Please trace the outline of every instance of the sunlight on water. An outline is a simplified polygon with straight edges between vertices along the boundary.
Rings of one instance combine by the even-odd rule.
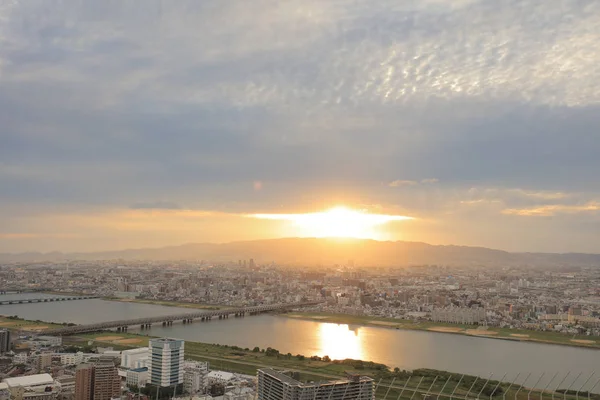
[[[362,360],[366,359],[359,335],[360,327],[352,331],[348,325],[327,324],[320,324],[318,335],[320,342],[320,350],[319,355],[322,356],[328,355],[331,359],[337,359],[341,360],[349,358],[353,359]]]

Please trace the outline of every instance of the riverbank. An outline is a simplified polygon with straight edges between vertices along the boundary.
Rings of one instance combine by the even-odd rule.
[[[462,325],[422,321],[399,320],[399,319],[377,317],[327,313],[293,312],[295,313],[282,314],[283,317],[331,323],[376,327],[380,328],[427,331],[437,333],[453,334],[516,341],[531,342],[596,349],[600,349],[600,337],[579,335],[576,336],[547,331],[536,331],[491,327],[484,327],[473,325]]]
[[[52,329],[61,327],[65,326],[62,324],[50,323],[38,320],[36,321],[27,320],[14,316],[0,316],[0,328],[5,328],[11,331],[15,331],[15,332],[23,330],[33,332],[42,332],[48,329]]]
[[[281,354],[276,349],[243,348],[231,346],[185,341],[185,359],[209,362],[214,369],[251,375],[255,375],[258,369],[271,367],[298,372],[301,380],[309,381],[328,380],[346,377],[348,373],[372,377],[378,384],[377,396],[381,398],[387,395],[391,398],[411,399],[420,398],[427,393],[447,400],[453,392],[455,397],[466,397],[470,393],[473,398],[479,394],[487,398],[493,397],[498,398],[505,393],[510,399],[526,400],[532,396],[536,398],[551,397],[551,393],[525,389],[518,385],[444,371],[428,369],[418,369],[411,371],[390,370],[386,365],[356,360],[331,360],[327,358],[309,357],[301,355]],[[91,341],[97,346],[109,346],[118,350],[146,346],[152,336],[127,333],[103,332],[64,338],[68,344],[87,344]],[[576,396],[567,393],[566,399],[575,400]],[[591,395],[589,399],[600,400],[600,395]],[[414,397],[417,392],[419,397]]]
[[[171,307],[186,308],[208,310],[222,310],[231,308],[233,307],[221,306],[217,305],[205,304],[182,302],[160,300],[146,299],[132,299],[126,298],[108,297],[104,297],[103,300],[130,303],[148,304],[164,306]]]

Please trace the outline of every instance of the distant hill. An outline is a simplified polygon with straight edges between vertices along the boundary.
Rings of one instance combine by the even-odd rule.
[[[514,253],[479,247],[430,245],[425,243],[397,241],[393,242],[353,239],[282,238],[278,239],[236,242],[221,244],[202,243],[158,248],[132,249],[106,252],[86,253],[38,253],[0,254],[0,262],[52,261],[71,260],[108,260],[112,259],[135,260],[208,260],[215,262],[254,258],[258,263],[274,262],[282,264],[301,265],[323,265],[342,264],[352,259],[357,265],[378,266],[393,266],[430,264],[445,265],[500,265],[592,266],[600,266],[600,254],[586,254],[572,253],[566,254],[544,253]]]

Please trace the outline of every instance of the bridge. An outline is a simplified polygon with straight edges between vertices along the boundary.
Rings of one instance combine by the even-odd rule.
[[[195,320],[207,321],[213,318],[223,319],[228,318],[232,315],[236,317],[242,317],[246,315],[256,315],[262,313],[274,311],[283,311],[320,304],[322,302],[313,301],[309,302],[290,303],[267,305],[230,309],[210,311],[201,311],[189,313],[172,315],[142,318],[114,321],[68,327],[44,331],[44,335],[62,336],[106,330],[116,328],[118,332],[127,331],[128,326],[140,326],[142,329],[149,328],[155,323],[162,323],[163,326],[172,325],[173,322],[180,321],[185,324],[191,323]]]
[[[61,297],[41,298],[19,299],[4,300],[0,299],[0,305],[24,304],[27,303],[39,303],[50,302],[67,301],[82,300],[99,298],[99,296],[71,296],[69,297]]]

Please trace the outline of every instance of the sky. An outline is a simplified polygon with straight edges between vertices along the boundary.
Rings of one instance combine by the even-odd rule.
[[[255,215],[316,213],[337,206],[403,218],[394,219],[380,227],[386,240],[424,241],[429,243],[484,246],[512,251],[600,252],[600,51],[600,3],[596,0],[319,0],[168,0],[0,0],[0,252],[45,251],[87,251],[294,236],[300,233],[285,219],[251,217]]]

